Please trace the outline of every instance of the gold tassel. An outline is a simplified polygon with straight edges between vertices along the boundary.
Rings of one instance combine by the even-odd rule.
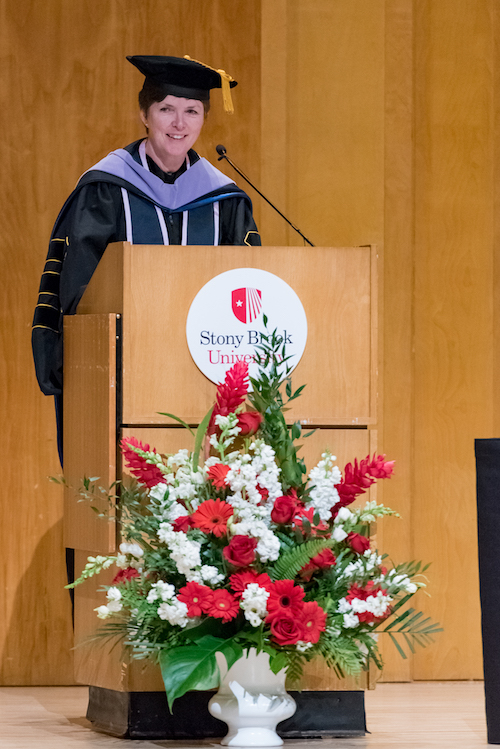
[[[219,74],[221,78],[221,84],[224,110],[228,114],[234,114],[234,110],[231,93],[230,82],[234,80],[231,76],[222,69],[215,69],[208,65],[199,61],[195,60],[186,54],[183,58],[195,62]]]

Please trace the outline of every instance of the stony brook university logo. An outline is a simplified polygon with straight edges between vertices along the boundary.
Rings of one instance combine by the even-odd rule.
[[[232,310],[237,319],[244,324],[252,323],[262,313],[262,294],[261,290],[254,288],[240,288],[232,291]]]
[[[263,341],[262,337],[275,331],[284,345],[292,369],[298,364],[305,348],[307,337],[307,318],[302,304],[296,292],[280,277],[265,270],[253,268],[239,268],[227,271],[214,277],[197,292],[189,310],[186,323],[186,336],[188,348],[195,363],[204,375],[215,384],[223,381],[227,370],[239,360],[248,363],[250,376],[256,376],[258,368],[255,359],[256,348]]]

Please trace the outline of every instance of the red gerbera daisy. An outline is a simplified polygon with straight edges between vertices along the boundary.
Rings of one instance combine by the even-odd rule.
[[[151,488],[160,483],[166,483],[164,475],[156,464],[148,463],[146,457],[138,454],[133,448],[134,447],[145,453],[157,454],[155,449],[151,450],[149,444],[144,444],[132,436],[124,438],[121,442],[121,449],[125,459],[127,467],[131,469],[132,475],[141,483]]]
[[[207,612],[212,598],[212,590],[208,587],[195,582],[188,582],[184,587],[179,590],[178,600],[186,604],[188,608],[187,617],[198,617]]]
[[[241,598],[244,591],[248,585],[254,583],[267,590],[271,590],[273,585],[269,576],[267,573],[258,574],[255,570],[246,570],[241,572],[233,573],[230,577],[230,584],[233,591],[237,598]]]
[[[225,589],[213,590],[209,603],[207,605],[206,613],[210,616],[216,618],[220,618],[226,623],[237,616],[239,608],[239,602],[237,598],[233,596]]]
[[[303,627],[303,640],[306,642],[317,643],[319,639],[321,632],[325,631],[326,627],[326,619],[327,615],[323,608],[322,609],[316,601],[304,602],[301,618],[301,622]]]
[[[208,478],[216,488],[223,489],[227,487],[226,478],[227,474],[230,469],[230,467],[221,463],[218,463],[212,466],[211,466],[208,472]]]
[[[200,504],[198,508],[191,516],[195,528],[198,528],[206,533],[212,533],[216,536],[219,537],[225,534],[227,529],[227,521],[233,514],[233,507],[228,503],[217,499],[215,500],[207,500]]]
[[[295,586],[293,580],[279,580],[274,583],[270,589],[270,594],[267,604],[268,614],[266,621],[271,621],[276,615],[280,615],[286,612],[293,615],[301,613],[303,608],[303,600],[305,593],[301,586]]]

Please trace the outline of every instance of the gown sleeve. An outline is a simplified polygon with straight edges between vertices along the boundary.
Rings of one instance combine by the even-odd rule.
[[[261,241],[259,233],[253,217],[251,203],[247,199],[235,197],[236,198],[228,198],[220,202],[221,220],[221,230],[220,245],[249,246],[261,246]]]
[[[37,380],[43,393],[49,395],[60,395],[62,391],[62,322],[64,314],[73,314],[106,247],[111,242],[125,239],[125,226],[120,189],[115,185],[100,182],[89,184],[81,188],[71,197],[61,213],[54,228],[40,285],[39,296],[33,322],[32,343]]]

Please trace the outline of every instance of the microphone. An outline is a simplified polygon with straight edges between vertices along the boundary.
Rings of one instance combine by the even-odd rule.
[[[268,199],[232,161],[227,155],[226,147],[220,144],[216,146],[216,151],[219,156],[218,161],[225,159],[246,182],[270,205],[310,246],[315,246],[280,210]]]

